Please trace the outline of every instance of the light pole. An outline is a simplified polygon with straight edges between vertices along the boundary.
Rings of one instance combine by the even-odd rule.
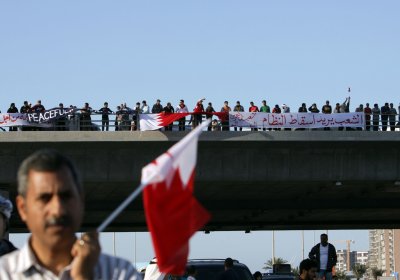
[[[272,265],[276,264],[275,263],[275,238],[274,229],[272,232]]]
[[[302,241],[302,260],[304,260],[304,230],[301,231]]]

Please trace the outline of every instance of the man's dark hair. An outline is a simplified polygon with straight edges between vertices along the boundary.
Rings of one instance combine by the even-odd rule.
[[[321,237],[326,236],[324,237],[328,238],[328,235],[325,233],[323,233],[319,236]]]
[[[301,261],[299,268],[299,272],[300,274],[305,270],[307,271],[314,267],[317,268],[318,268],[318,265],[316,261],[311,259],[303,259],[305,260]]]
[[[225,259],[224,264],[225,266],[229,268],[233,267],[233,259],[228,257],[228,258]]]
[[[26,196],[28,181],[28,175],[31,170],[42,172],[51,171],[58,171],[64,167],[67,167],[70,171],[75,184],[77,187],[78,192],[82,195],[83,191],[79,175],[74,164],[70,159],[58,152],[54,150],[50,149],[44,149],[35,152],[24,160],[20,166],[18,172],[17,178],[18,184],[18,193],[23,196]]]

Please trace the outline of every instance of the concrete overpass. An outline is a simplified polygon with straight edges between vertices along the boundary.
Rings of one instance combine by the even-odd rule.
[[[400,132],[337,131],[273,131],[269,132],[205,132],[200,136],[195,195],[212,214],[212,221],[204,228],[211,231],[228,230],[313,229],[345,229],[400,228]],[[75,160],[81,172],[86,192],[86,212],[83,230],[97,227],[105,218],[139,183],[141,168],[184,136],[184,132],[26,132],[0,133],[0,189],[8,191],[13,200],[16,194],[16,171],[23,158],[37,149],[49,147],[58,149]],[[107,230],[111,231],[147,231],[141,199],[138,199],[127,208]],[[11,225],[14,232],[23,232],[27,230],[15,213]]]

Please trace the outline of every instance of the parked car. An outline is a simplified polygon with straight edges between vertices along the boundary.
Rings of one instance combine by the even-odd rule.
[[[197,271],[196,280],[216,280],[220,274],[224,271],[224,259],[192,259],[188,261],[187,266],[194,265]],[[233,269],[237,274],[241,280],[254,280],[253,276],[248,268],[245,264],[239,262],[238,260],[234,260],[234,264]]]
[[[267,274],[263,274],[262,280],[295,280],[296,278],[296,276],[292,274],[282,274],[266,273]]]

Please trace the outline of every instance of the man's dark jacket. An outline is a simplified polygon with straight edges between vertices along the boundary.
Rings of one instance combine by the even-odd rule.
[[[332,268],[336,265],[337,261],[336,249],[335,248],[332,244],[328,243],[328,255],[327,268],[327,272],[332,272]],[[309,254],[309,258],[312,259],[316,260],[318,264],[318,270],[320,270],[320,247],[321,243],[319,243],[312,248]]]

